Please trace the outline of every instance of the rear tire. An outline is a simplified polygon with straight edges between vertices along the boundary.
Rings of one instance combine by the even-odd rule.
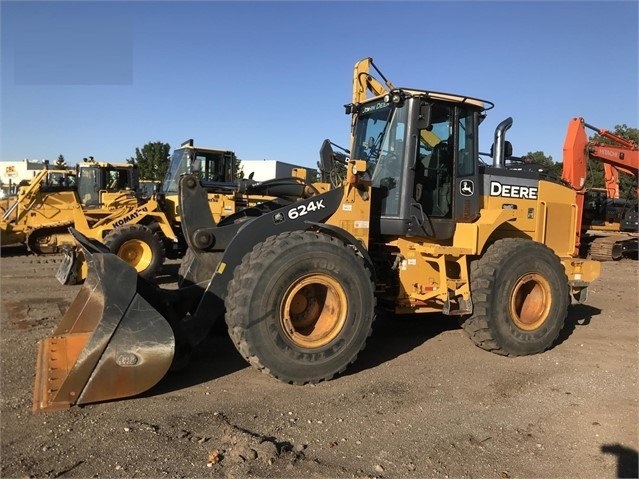
[[[135,224],[133,225],[126,225],[115,229],[108,233],[104,239],[104,243],[110,250],[113,253],[135,268],[139,275],[145,279],[150,280],[154,280],[165,260],[164,244],[160,236],[144,225]]]
[[[229,284],[226,304],[229,333],[239,351],[251,365],[285,382],[299,384],[314,383],[331,378],[352,363],[365,345],[366,338],[371,334],[375,303],[371,274],[355,251],[338,239],[319,233],[298,231],[270,237],[245,256]]]
[[[473,302],[473,315],[462,319],[461,325],[476,345],[483,349],[502,355],[515,356],[539,353],[551,347],[563,327],[570,302],[568,280],[559,258],[545,245],[525,239],[511,238],[495,241],[481,258],[471,264],[471,294]]]

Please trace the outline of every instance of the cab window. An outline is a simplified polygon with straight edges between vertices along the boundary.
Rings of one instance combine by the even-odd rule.
[[[453,168],[453,150],[455,142],[453,137],[454,113],[454,107],[440,104],[433,104],[431,111],[431,124],[428,128],[419,130],[419,144],[418,157],[416,162],[414,198],[421,206],[426,215],[437,217],[451,217]]]

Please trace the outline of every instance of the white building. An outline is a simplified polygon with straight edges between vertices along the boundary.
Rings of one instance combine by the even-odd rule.
[[[22,181],[28,181],[35,176],[43,169],[44,165],[43,161],[25,159],[18,161],[0,161],[0,198],[8,195],[17,193],[17,186]]]
[[[305,168],[307,173],[307,182],[316,182],[317,170],[315,169],[274,160],[241,160],[240,166],[245,178],[248,178],[251,173],[253,173],[253,179],[257,181],[263,181],[276,178],[280,178],[291,177],[293,168]]]

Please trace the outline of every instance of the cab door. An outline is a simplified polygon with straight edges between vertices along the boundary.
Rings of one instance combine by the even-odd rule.
[[[453,212],[453,218],[455,222],[467,223],[476,220],[479,216],[478,139],[479,111],[458,106],[455,118],[454,135],[455,140],[454,147],[454,182],[452,194],[454,207]]]
[[[479,208],[477,156],[477,113],[473,110],[453,103],[435,102],[430,105],[430,116],[428,124],[414,123],[418,125],[416,136],[418,140],[414,171],[415,176],[414,185],[412,212],[415,224],[410,233],[415,235],[432,237],[439,240],[452,239],[456,223],[473,221],[478,215]]]

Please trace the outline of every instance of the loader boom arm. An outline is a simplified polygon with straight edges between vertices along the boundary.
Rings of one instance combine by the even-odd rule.
[[[388,80],[384,76],[375,65],[371,57],[367,57],[359,61],[355,64],[353,78],[353,96],[352,101],[356,104],[367,100],[369,91],[373,96],[379,96],[395,88],[393,84]],[[369,73],[371,66],[383,80],[384,84]]]

